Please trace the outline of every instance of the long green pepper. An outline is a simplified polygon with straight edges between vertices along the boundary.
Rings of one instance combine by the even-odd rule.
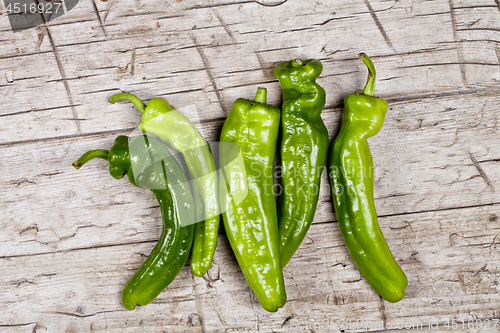
[[[172,107],[164,98],[152,98],[146,106],[136,95],[125,93],[119,93],[110,97],[109,101],[114,104],[117,100],[131,101],[143,117],[138,127],[145,132],[156,136],[168,146],[180,152],[185,160],[193,187],[193,194],[196,204],[196,221],[203,221],[203,223],[196,223],[194,240],[191,259],[191,270],[197,276],[202,277],[211,267],[216,247],[220,217],[218,197],[218,181],[214,163],[209,145],[191,121],[183,114]]]
[[[306,60],[297,59],[278,64],[274,70],[274,75],[278,78],[283,91],[283,101],[281,117],[282,130],[281,155],[282,193],[279,200],[279,210],[278,208],[281,264],[284,268],[289,261],[303,240],[313,220],[317,205],[320,187],[320,177],[325,165],[328,149],[328,132],[321,118],[321,113],[326,101],[326,92],[315,81],[322,72],[323,67],[320,61],[314,59]]]
[[[330,153],[330,177],[336,215],[341,232],[353,260],[361,274],[382,297],[391,302],[399,302],[404,296],[408,282],[406,276],[393,257],[378,224],[373,194],[373,160],[366,140],[379,132],[383,124],[388,106],[385,100],[374,97],[374,92],[376,73],[374,66],[369,57],[362,53],[358,56],[365,64],[369,71],[367,83],[362,93],[353,93],[346,96],[340,132],[332,145]]]
[[[220,139],[221,144],[231,143],[238,147],[242,157],[242,163],[234,163],[234,154],[227,151],[220,155],[220,199],[224,225],[229,242],[247,282],[259,300],[264,309],[274,313],[286,303],[286,295],[279,252],[279,242],[278,225],[274,189],[274,159],[279,128],[280,114],[279,108],[265,104],[267,90],[259,87],[254,101],[240,98],[235,101],[223,126]],[[236,199],[242,193],[247,193],[242,201]]]
[[[162,215],[163,227],[161,235],[158,242],[146,260],[125,286],[122,292],[122,303],[128,310],[133,310],[137,304],[145,305],[151,302],[173,281],[187,261],[193,240],[194,230],[194,214],[192,209],[194,202],[186,177],[176,160],[171,156],[167,148],[155,139],[144,135],[136,137],[131,140],[125,136],[118,136],[110,150],[93,150],[86,153],[73,163],[74,167],[78,169],[93,158],[100,158],[109,161],[109,172],[115,179],[121,179],[127,174],[129,182],[138,187],[150,189],[158,200]]]

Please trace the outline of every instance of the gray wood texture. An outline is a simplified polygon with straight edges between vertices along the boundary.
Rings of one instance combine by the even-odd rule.
[[[41,26],[13,34],[2,2],[0,6],[0,217],[0,332],[361,332],[365,331],[434,332],[437,328],[450,331],[491,332],[500,331],[500,191],[500,87],[500,3],[496,0],[358,0],[354,1],[248,0],[82,0],[72,11]],[[381,228],[394,255],[410,279],[405,299],[395,305],[382,300],[360,275],[349,256],[336,223],[326,171],[323,175],[320,199],[314,223],[299,250],[284,271],[289,302],[276,313],[267,313],[249,289],[221,229],[213,266],[204,278],[193,277],[187,265],[173,283],[151,304],[129,312],[120,304],[121,289],[152,249],[161,231],[160,211],[151,193],[110,177],[105,161],[95,161],[76,172],[70,164],[87,150],[110,147],[117,134],[132,134],[141,117],[130,103],[109,104],[106,99],[115,92],[132,92],[146,101],[159,95],[181,110],[198,110],[199,127],[208,141],[216,141],[233,101],[238,97],[252,98],[258,86],[268,87],[269,103],[279,105],[281,89],[272,72],[275,63],[296,58],[318,58],[325,68],[318,82],[327,90],[327,103],[323,115],[332,142],[338,132],[344,95],[363,88],[367,71],[355,55],[363,51],[371,56],[378,70],[377,95],[390,102],[386,121],[380,133],[369,141],[374,159],[376,204]]]

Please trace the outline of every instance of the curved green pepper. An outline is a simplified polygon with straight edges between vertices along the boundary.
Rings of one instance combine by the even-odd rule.
[[[369,70],[368,81],[362,93],[354,93],[347,95],[344,101],[345,105],[340,132],[332,146],[330,154],[330,176],[335,209],[339,226],[344,239],[353,260],[361,274],[382,297],[391,302],[399,302],[404,296],[408,282],[406,276],[393,257],[380,229],[377,218],[373,195],[373,160],[366,140],[378,133],[383,124],[388,106],[386,101],[373,96],[376,76],[375,68],[369,57],[364,54],[359,54],[360,59],[365,63]]]
[[[259,88],[254,101],[239,98],[235,101],[223,126],[220,140],[221,144],[227,142],[239,146],[243,165],[233,164],[234,155],[227,151],[220,154],[220,199],[224,225],[227,237],[247,282],[265,310],[275,312],[286,303],[286,295],[279,253],[279,239],[274,184],[273,166],[279,127],[280,109],[266,104],[266,88]],[[244,191],[247,196],[241,201],[234,198]]]
[[[129,137],[118,135],[111,150],[93,150],[86,153],[72,164],[77,170],[87,162],[95,158],[101,158],[109,161],[109,171],[112,176],[117,179],[123,178],[127,173],[129,182],[138,187],[150,189],[158,200],[161,211],[163,223],[163,229],[159,240],[144,263],[128,282],[122,292],[122,303],[128,310],[133,310],[136,304],[145,305],[151,302],[173,281],[187,261],[193,240],[194,230],[194,214],[192,210],[194,202],[187,180],[178,163],[170,154],[165,146],[155,139],[144,135],[135,138],[129,142]]]
[[[321,73],[323,68],[322,64],[317,60],[312,59],[303,61],[299,59],[281,63],[274,68],[274,75],[278,78],[283,91],[283,102],[281,118],[282,129],[281,152],[282,193],[280,197],[278,213],[279,219],[280,253],[282,268],[287,264],[303,240],[313,220],[318,200],[320,185],[320,177],[326,161],[329,140],[327,130],[321,118],[321,113],[326,101],[326,92],[315,81]]]
[[[203,221],[203,223],[197,223],[195,227],[195,235],[191,259],[191,270],[197,276],[203,276],[211,266],[216,248],[220,216],[218,197],[218,190],[217,175],[209,145],[194,125],[185,115],[171,107],[165,99],[158,98],[151,99],[147,106],[135,95],[123,93],[119,93],[110,97],[109,101],[114,104],[118,100],[126,100],[132,102],[143,116],[139,128],[145,132],[154,135],[170,147],[177,150],[183,155],[193,186],[193,195],[196,203],[196,221]]]

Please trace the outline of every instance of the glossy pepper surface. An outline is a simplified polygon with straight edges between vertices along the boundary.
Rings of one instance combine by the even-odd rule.
[[[332,145],[329,164],[332,190],[336,215],[340,229],[351,256],[359,271],[375,290],[386,300],[392,302],[399,302],[404,296],[408,282],[406,276],[393,257],[378,224],[373,194],[373,163],[371,154],[366,140],[379,132],[383,124],[388,106],[386,101],[374,96],[374,90],[376,74],[372,61],[364,54],[359,54],[360,59],[365,63],[369,70],[368,81],[362,93],[353,93],[346,96],[340,132]]]
[[[153,301],[176,277],[186,262],[192,245],[194,233],[194,213],[192,209],[194,202],[187,180],[178,163],[169,153],[167,148],[153,138],[145,136],[138,136],[131,140],[125,136],[118,136],[110,150],[92,150],[83,155],[73,164],[77,169],[93,158],[101,158],[109,161],[109,171],[112,176],[117,179],[123,178],[127,173],[129,182],[138,187],[150,189],[158,200],[162,215],[163,227],[161,235],[158,242],[146,260],[128,282],[122,292],[122,303],[128,310],[133,310],[137,304],[146,305]]]
[[[234,159],[227,150],[220,153],[220,199],[225,231],[233,251],[247,282],[265,310],[275,312],[286,303],[286,295],[279,253],[279,241],[277,215],[274,188],[274,171],[273,166],[280,119],[280,109],[266,104],[266,88],[259,88],[254,101],[240,98],[235,101],[223,126],[220,140],[221,144],[231,143],[238,147],[242,157],[242,164],[232,163]],[[242,201],[236,200],[236,196],[243,192],[247,194]]]
[[[320,177],[325,165],[327,156],[329,139],[327,130],[320,116],[326,100],[326,91],[315,82],[324,68],[320,61],[314,59],[306,60],[297,59],[281,63],[274,68],[274,75],[278,78],[283,91],[283,101],[281,117],[282,132],[281,147],[281,159],[282,191],[279,201],[278,209],[281,263],[283,267],[287,264],[303,240],[313,220],[318,200],[320,185]]]
[[[196,223],[194,240],[191,259],[191,270],[197,276],[203,276],[211,266],[216,247],[220,217],[218,197],[218,181],[214,163],[209,145],[191,121],[183,114],[171,106],[164,98],[152,98],[146,106],[139,98],[131,94],[119,93],[110,97],[110,102],[114,103],[119,100],[126,100],[132,102],[143,116],[139,128],[145,132],[154,135],[167,145],[181,153],[188,169],[195,203],[196,221],[204,221],[200,223]]]

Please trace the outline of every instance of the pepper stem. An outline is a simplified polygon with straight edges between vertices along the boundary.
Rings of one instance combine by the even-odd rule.
[[[95,158],[100,158],[105,160],[108,161],[109,151],[100,149],[98,150],[93,150],[89,151],[81,156],[78,160],[72,163],[72,166],[76,168],[77,169],[81,168],[84,164],[91,160]]]
[[[118,101],[122,100],[131,102],[138,110],[141,114],[142,116],[144,113],[144,109],[145,111],[146,106],[138,97],[132,94],[128,93],[118,93],[113,95],[109,98],[109,102],[113,104],[117,101]]]
[[[258,103],[262,104],[266,104],[267,98],[267,89],[262,87],[259,87],[257,90],[256,95],[254,99],[255,102]]]
[[[303,61],[300,59],[294,59],[292,62],[292,66],[293,68],[300,67],[303,65]]]
[[[363,94],[370,96],[374,96],[375,85],[376,75],[376,71],[373,63],[369,57],[365,54],[363,53],[359,53],[358,56],[361,61],[367,66],[368,70],[368,75],[367,82],[363,90]]]

